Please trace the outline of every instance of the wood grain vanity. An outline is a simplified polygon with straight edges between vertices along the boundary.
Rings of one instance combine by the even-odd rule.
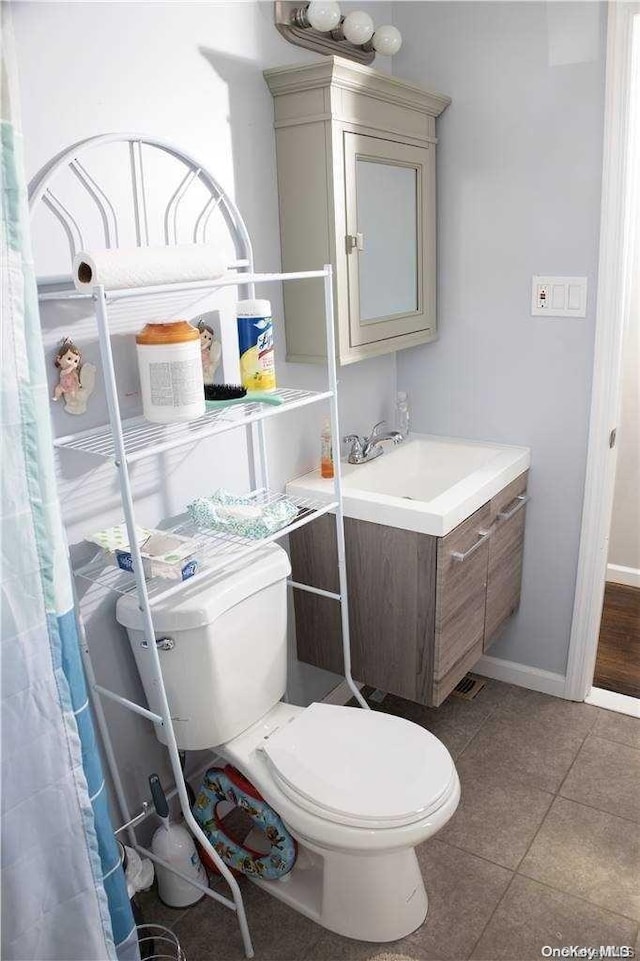
[[[353,676],[361,682],[428,706],[438,706],[484,653],[519,606],[526,511],[528,470],[524,472],[443,538],[346,517],[345,522],[346,549]],[[294,595],[298,656],[300,660],[339,673],[343,670],[339,605],[327,597],[296,591]],[[329,591],[337,592],[335,523],[326,515],[293,533],[290,538],[293,579]]]

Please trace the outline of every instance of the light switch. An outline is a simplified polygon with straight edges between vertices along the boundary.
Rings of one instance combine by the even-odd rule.
[[[553,284],[552,289],[551,307],[554,309],[564,309],[565,305],[566,291],[564,285],[558,284]]]
[[[568,305],[569,309],[580,310],[582,303],[582,290],[580,286],[575,284],[568,284]]]
[[[535,316],[566,317],[582,318],[586,316],[587,288],[587,277],[554,277],[534,275],[532,279],[532,294],[531,313]]]

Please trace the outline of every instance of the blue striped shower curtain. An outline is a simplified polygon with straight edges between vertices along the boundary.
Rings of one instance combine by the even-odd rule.
[[[11,65],[10,34],[5,21],[7,4],[2,3],[2,41],[1,188],[2,344],[0,398],[1,511],[0,515],[1,591],[1,670],[2,782],[0,895],[2,903],[2,958],[6,961],[66,961],[139,957],[135,928],[107,805],[107,795],[90,713],[79,648],[67,554],[55,484],[48,395],[33,267],[30,253],[25,182],[16,127]]]

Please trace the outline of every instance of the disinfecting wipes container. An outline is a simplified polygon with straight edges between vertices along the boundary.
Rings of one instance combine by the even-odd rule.
[[[199,332],[185,320],[166,323],[151,323],[146,325],[136,339],[144,418],[157,423],[172,423],[196,419],[205,414],[205,403]]]
[[[241,379],[242,384],[248,392],[255,391],[272,391],[276,389],[273,332],[273,324],[271,314],[271,303],[267,300],[241,300],[237,305],[237,317]]]

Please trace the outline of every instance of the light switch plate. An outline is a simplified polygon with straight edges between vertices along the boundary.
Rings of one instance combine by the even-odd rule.
[[[535,316],[566,317],[584,318],[586,314],[587,294],[587,277],[558,277],[534,275],[532,279],[532,292],[531,313]]]

